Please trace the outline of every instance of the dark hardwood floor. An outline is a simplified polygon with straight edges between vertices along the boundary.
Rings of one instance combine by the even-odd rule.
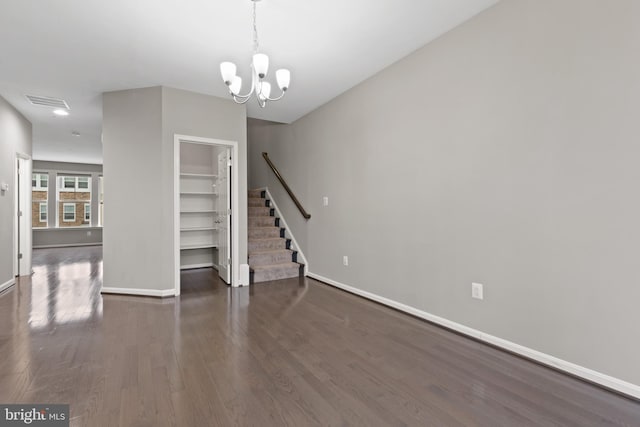
[[[0,403],[70,403],[72,426],[300,426],[387,425],[444,426],[640,426],[640,404],[411,317],[308,279],[292,279],[233,290],[220,282],[212,270],[195,270],[182,273],[182,295],[178,298],[160,299],[99,294],[102,274],[101,247],[34,250],[34,274],[0,295]]]

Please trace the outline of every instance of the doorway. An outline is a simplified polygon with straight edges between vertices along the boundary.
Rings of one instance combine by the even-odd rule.
[[[15,184],[14,209],[14,276],[21,276],[30,275],[32,272],[31,260],[32,256],[32,220],[31,216],[32,208],[31,193],[32,189],[31,174],[31,159],[28,155],[17,154],[16,158],[14,182]]]
[[[175,295],[180,295],[180,271],[188,269],[214,267],[224,282],[234,287],[241,286],[239,275],[239,230],[238,221],[234,221],[235,214],[238,210],[238,169],[237,165],[238,153],[238,143],[233,141],[177,135],[174,138],[174,243]]]

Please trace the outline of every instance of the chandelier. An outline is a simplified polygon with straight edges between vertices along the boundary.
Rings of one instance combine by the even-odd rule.
[[[256,3],[262,0],[251,0],[253,4],[253,54],[251,66],[251,77],[252,79],[250,91],[244,95],[240,94],[242,87],[242,78],[236,74],[237,68],[235,64],[231,62],[221,62],[220,69],[223,80],[228,87],[230,94],[236,103],[245,104],[255,92],[258,104],[263,109],[266,105],[267,101],[276,101],[281,99],[289,87],[290,79],[290,71],[287,69],[278,69],[276,72],[276,81],[282,93],[275,98],[271,98],[271,84],[265,80],[268,71],[269,63],[269,57],[263,53],[259,53],[259,45],[256,18]]]

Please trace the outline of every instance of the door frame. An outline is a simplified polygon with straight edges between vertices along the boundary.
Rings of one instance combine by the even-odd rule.
[[[223,188],[226,193],[226,202],[224,207],[228,212],[224,216],[224,221],[226,230],[225,237],[225,242],[222,241],[219,227],[218,232],[218,274],[226,284],[231,282],[232,274],[231,270],[232,266],[228,265],[225,266],[226,262],[224,258],[220,259],[221,253],[220,248],[226,246],[226,255],[230,255],[229,250],[233,247],[230,234],[233,223],[233,218],[229,215],[229,211],[233,212],[231,204],[233,201],[233,183],[231,174],[233,167],[228,161],[232,158],[230,146],[222,146],[222,151],[218,153],[213,162],[217,162],[218,169],[216,179],[216,183],[218,195],[216,199],[216,204],[218,211],[218,218],[220,218],[219,214],[220,208],[220,193]],[[222,167],[226,172],[226,181],[223,186],[217,185],[220,184],[221,168],[220,158],[225,159],[222,163]],[[226,271],[226,275],[221,274],[222,270]]]
[[[239,279],[240,264],[239,253],[239,240],[240,230],[238,218],[239,208],[239,169],[238,165],[239,151],[239,145],[237,141],[174,134],[174,208],[173,212],[174,220],[174,278],[175,296],[180,295],[180,196],[179,192],[180,172],[180,144],[184,142],[205,145],[228,146],[231,150],[232,175],[231,178],[232,193],[230,196],[232,200],[231,210],[232,214],[231,241],[231,256],[232,260],[231,271],[231,287],[237,287],[241,286]]]
[[[17,151],[14,164],[14,180],[13,187],[14,191],[13,212],[14,223],[13,232],[13,276],[17,278],[18,274],[26,277],[32,273],[32,227],[31,218],[32,190],[31,185],[32,161],[31,156]],[[30,184],[19,188],[19,175],[18,165],[21,160],[25,161],[27,166],[23,172],[25,175],[24,181]],[[18,257],[20,246],[19,242],[21,234],[25,235],[25,247],[22,251],[23,259],[22,263],[25,267],[24,272],[19,268],[20,264]],[[22,212],[23,221],[19,221],[18,216],[21,206],[21,201],[27,199],[24,203],[26,212]]]

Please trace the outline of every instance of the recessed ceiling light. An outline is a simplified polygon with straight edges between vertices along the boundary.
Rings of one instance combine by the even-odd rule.
[[[69,114],[70,113],[66,110],[62,109],[55,109],[57,110],[53,110],[53,112],[55,115],[62,116],[68,116]]]
[[[73,136],[78,137],[80,136],[80,133],[77,131],[73,131],[72,134]]]

